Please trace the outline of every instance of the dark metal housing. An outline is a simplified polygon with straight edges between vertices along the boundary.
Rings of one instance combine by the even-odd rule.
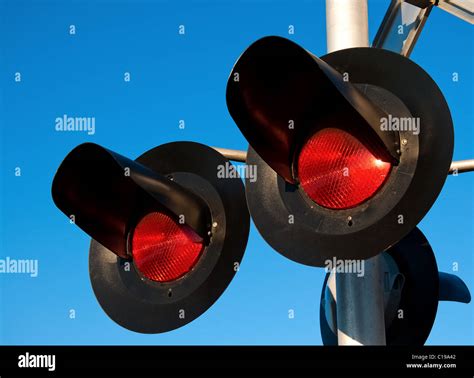
[[[212,148],[194,142],[176,142],[159,146],[145,153],[134,161],[95,146],[87,146],[97,155],[88,162],[101,168],[87,179],[70,182],[63,187],[63,180],[56,181],[53,189],[60,204],[67,209],[74,208],[76,213],[90,217],[86,227],[81,227],[94,238],[90,245],[89,266],[92,287],[99,303],[110,318],[125,328],[142,333],[157,333],[169,331],[187,324],[205,312],[219,297],[229,284],[238,269],[244,253],[249,233],[249,214],[246,206],[243,182],[236,173],[231,177],[218,177],[218,167],[229,165],[233,167],[227,159]],[[163,206],[191,217],[197,230],[204,223],[206,227],[207,243],[196,265],[185,275],[173,281],[162,283],[149,280],[140,274],[128,252],[125,257],[108,248],[103,241],[128,248],[128,239],[142,211],[153,211],[154,206]],[[124,166],[132,168],[133,182],[122,179]],[[92,199],[97,213],[82,210],[92,205],[82,201]],[[71,167],[69,161],[61,169],[61,176],[70,178],[67,169]],[[153,193],[151,206],[149,192]],[[99,183],[105,186],[98,190]],[[119,226],[113,227],[114,220]],[[72,193],[62,193],[63,189]]]
[[[122,258],[130,257],[127,250],[127,238],[136,217],[153,208],[165,208],[176,216],[183,215],[186,222],[202,238],[207,241],[211,225],[211,216],[208,206],[204,200],[193,192],[146,166],[93,143],[86,143],[78,146],[69,153],[59,167],[52,184],[52,196],[56,206],[68,216],[73,215],[75,224]]]
[[[398,162],[399,137],[397,131],[380,131],[380,119],[387,116],[385,111],[367,98],[362,91],[344,79],[343,75],[324,61],[309,53],[297,44],[280,37],[266,37],[257,41],[247,48],[235,65],[228,81],[226,96],[229,112],[252,147],[266,163],[288,182],[294,184],[298,181],[295,166],[295,158],[304,141],[316,131],[329,125],[342,128],[364,141],[377,158],[394,163]]]
[[[252,218],[264,239],[277,251],[292,260],[312,266],[324,266],[327,259],[362,259],[371,257],[387,249],[408,234],[426,214],[442,189],[451,163],[453,148],[453,128],[449,109],[440,90],[427,73],[412,61],[392,52],[370,48],[355,48],[338,51],[324,56],[320,59],[341,74],[347,74],[353,86],[378,109],[393,117],[418,119],[420,123],[419,135],[407,129],[398,131],[401,142],[399,161],[393,168],[385,184],[372,198],[353,208],[342,210],[333,210],[321,207],[310,199],[299,185],[290,183],[284,171],[266,151],[286,159],[290,155],[283,143],[279,143],[273,133],[258,124],[259,107],[255,106],[246,113],[245,108],[234,107],[232,113],[250,143],[246,164],[257,165],[258,178],[256,182],[246,181],[247,201]],[[348,111],[343,101],[340,109],[335,103],[334,88],[297,86],[293,82],[311,78],[320,75],[321,64],[316,62],[311,55],[292,42],[276,37],[267,37],[250,47],[273,51],[273,61],[265,58],[253,61],[257,66],[262,65],[274,73],[272,86],[282,97],[271,107],[262,107],[270,129],[275,117],[284,119],[294,115],[298,111],[300,123],[313,119],[318,111],[329,114]],[[283,134],[281,139],[292,145],[298,143]],[[289,68],[300,67],[305,69],[301,72],[285,71],[285,67]],[[242,97],[248,99],[252,98],[249,88]],[[234,85],[229,82],[228,99]],[[304,88],[303,94],[298,92],[298,88]],[[236,109],[244,114],[235,115]],[[317,108],[315,101],[322,102]],[[261,147],[265,140],[266,150]],[[277,76],[274,67],[280,70]],[[290,105],[285,108],[286,100]],[[243,80],[241,71],[239,79]]]

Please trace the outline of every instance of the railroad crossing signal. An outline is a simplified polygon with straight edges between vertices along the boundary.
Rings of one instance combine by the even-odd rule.
[[[329,261],[356,261],[382,254],[384,267],[386,340],[389,345],[416,345],[425,343],[433,324],[439,300],[470,301],[470,292],[459,278],[438,271],[434,255],[426,239],[416,227],[439,195],[451,166],[454,134],[449,108],[438,86],[424,70],[407,58],[389,51],[372,48],[353,48],[337,51],[318,58],[293,42],[280,37],[265,37],[252,44],[238,59],[228,80],[226,98],[230,114],[249,143],[246,162],[257,168],[257,180],[246,178],[246,188],[236,173],[225,178],[216,173],[223,167],[235,169],[221,153],[207,146],[190,142],[169,143],[148,151],[134,161],[92,143],[77,146],[63,161],[54,179],[52,191],[55,204],[93,239],[90,248],[90,275],[94,291],[105,312],[117,323],[131,330],[146,333],[165,332],[187,324],[208,309],[227,287],[239,266],[248,239],[250,214],[263,238],[278,252],[295,262],[321,267]],[[325,344],[337,344],[337,304],[334,294],[334,275],[327,274],[321,299],[321,330]],[[239,158],[242,153],[226,152]]]
[[[217,177],[216,172],[222,166],[232,166],[226,158],[212,148],[193,142],[176,142],[159,146],[143,154],[134,161],[93,143],[82,144],[68,154],[59,168],[53,182],[52,193],[55,204],[92,238],[89,261],[90,276],[94,292],[103,309],[115,322],[133,331],[145,333],[165,332],[185,325],[206,311],[224,291],[238,269],[246,246],[249,230],[249,220],[243,184],[237,174],[228,177]]]
[[[411,231],[429,210],[442,188],[450,167],[453,149],[453,126],[448,106],[439,88],[424,70],[410,60],[392,52],[373,48],[353,48],[334,52],[318,58],[293,42],[280,37],[265,37],[252,44],[239,58],[232,71],[227,84],[227,103],[230,114],[250,144],[246,163],[256,165],[259,179],[255,182],[246,181],[246,193],[250,213],[260,233],[273,248],[288,258],[307,265],[324,266],[327,259],[364,259],[377,255],[396,243]]]

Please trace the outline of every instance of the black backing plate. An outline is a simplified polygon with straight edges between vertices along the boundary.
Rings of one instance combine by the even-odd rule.
[[[385,89],[402,101],[412,116],[420,118],[420,133],[418,137],[418,157],[415,161],[416,167],[410,178],[411,182],[401,196],[396,188],[386,196],[395,195],[400,196],[399,200],[391,209],[384,209],[384,198],[380,200],[376,206],[372,206],[374,212],[384,211],[379,220],[359,228],[356,218],[353,222],[355,226],[339,232],[344,224],[329,227],[324,224],[312,224],[306,219],[312,210],[310,203],[296,210],[290,206],[289,197],[301,197],[299,191],[287,186],[283,196],[281,188],[287,184],[249,147],[247,163],[257,165],[258,180],[254,183],[246,180],[247,203],[256,227],[267,242],[277,251],[291,260],[311,266],[324,266],[326,260],[335,257],[341,259],[363,259],[371,257],[385,250],[408,234],[421,220],[435,201],[445,182],[452,159],[454,139],[451,116],[445,100],[437,85],[423,69],[410,60],[392,52],[373,48],[355,48],[334,52],[321,58],[342,73],[348,72],[351,83],[366,84]],[[344,210],[344,215],[350,215],[357,210],[362,217],[372,216],[362,209],[355,208],[349,211]],[[342,211],[334,211],[334,219],[339,217]],[[399,223],[399,215],[403,215],[403,224]],[[288,222],[291,216],[293,223]]]
[[[405,278],[399,309],[403,311],[403,318],[399,317],[398,311],[386,331],[386,345],[402,345],[419,346],[424,345],[430,333],[436,317],[439,295],[439,274],[434,252],[420,229],[416,228],[386,252],[395,260],[400,272]],[[329,272],[325,278],[322,289],[320,301],[320,327],[323,345],[337,345],[337,335],[331,329],[326,318],[323,301],[329,276]]]
[[[210,147],[191,142],[174,142],[157,147],[140,156],[137,161],[160,174],[172,176],[176,182],[194,191],[204,199],[210,207],[213,222],[218,224],[213,229],[211,240],[196,265],[189,273],[177,280],[167,283],[154,282],[142,277],[132,262],[120,258],[93,239],[90,248],[89,267],[92,286],[99,303],[110,318],[122,326],[130,330],[143,333],[158,333],[173,330],[190,322],[207,310],[219,297],[230,283],[236,271],[236,263],[240,264],[247,244],[250,220],[245,201],[244,185],[240,178],[217,178],[217,166],[230,164],[227,159]]]

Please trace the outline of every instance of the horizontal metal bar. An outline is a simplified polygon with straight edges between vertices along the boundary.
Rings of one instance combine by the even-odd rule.
[[[450,168],[449,173],[450,174],[454,174],[467,172],[474,171],[474,159],[469,159],[471,160],[467,160],[453,161]]]
[[[229,149],[216,147],[211,147],[215,150],[220,153],[228,159],[231,160],[239,162],[245,162],[247,157],[247,151]]]
[[[454,174],[467,172],[474,171],[474,158],[469,160],[453,161],[449,170],[449,174]],[[246,162],[247,151],[228,149],[215,147],[211,147],[217,151],[230,160],[241,162]]]

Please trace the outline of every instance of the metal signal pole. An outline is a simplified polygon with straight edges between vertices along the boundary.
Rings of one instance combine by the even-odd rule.
[[[338,340],[339,345],[386,345],[385,332],[383,285],[383,277],[381,256],[379,255],[364,261],[364,276],[358,277],[356,273],[336,273],[336,288]],[[367,0],[326,0],[327,40],[327,48],[328,52],[354,47],[369,47],[368,30],[368,11]]]

